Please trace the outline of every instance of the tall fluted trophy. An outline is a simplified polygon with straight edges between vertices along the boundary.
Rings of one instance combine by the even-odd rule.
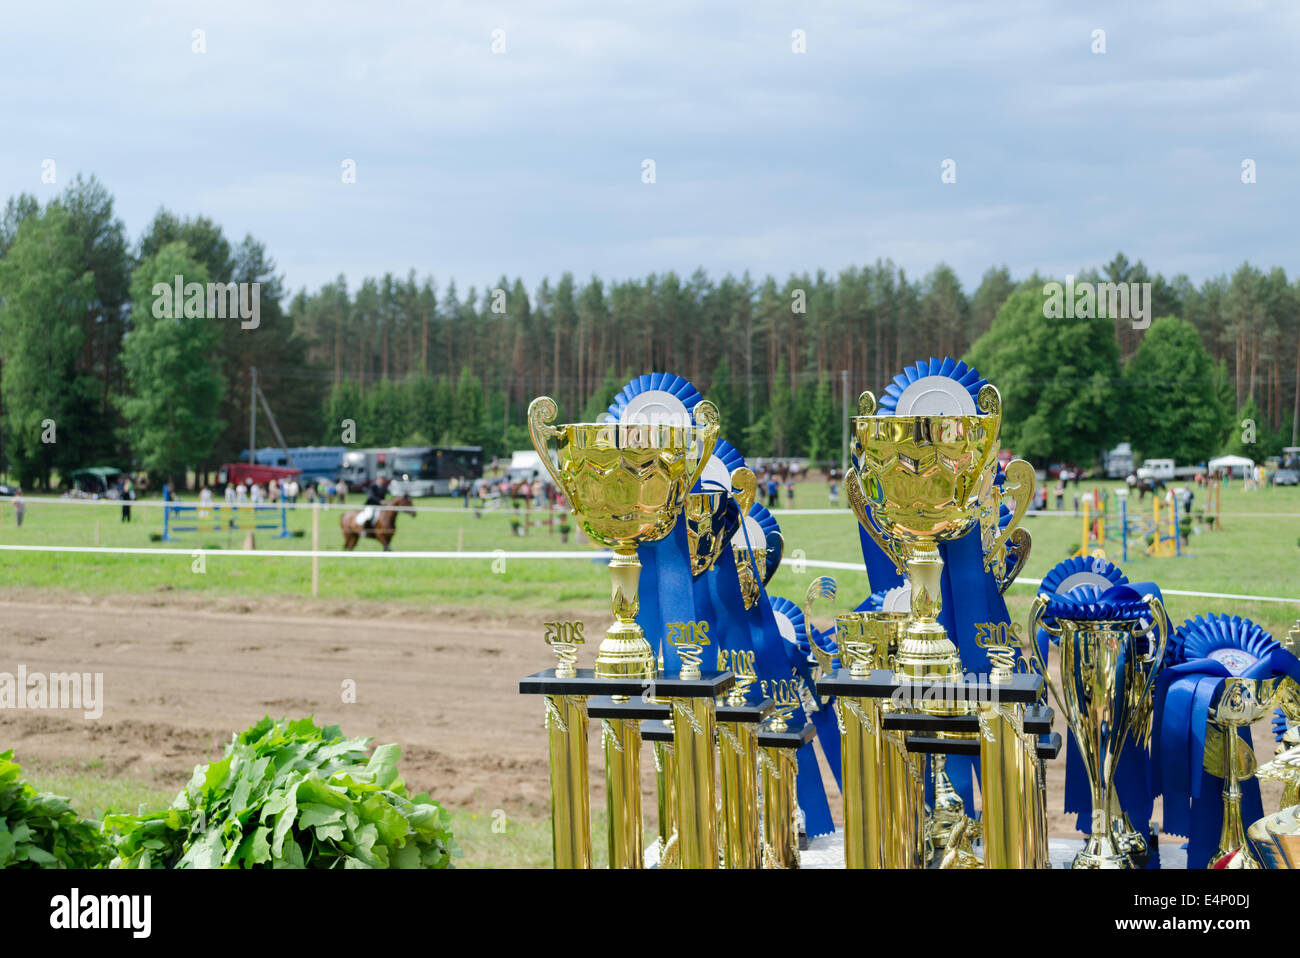
[[[1028,646],[1074,736],[1087,773],[1092,802],[1091,831],[1071,867],[1087,869],[1130,869],[1138,865],[1126,844],[1125,832],[1118,818],[1114,773],[1133,724],[1142,721],[1168,640],[1169,627],[1162,603],[1151,594],[1140,596],[1124,585],[1097,596],[1078,599],[1068,595],[1037,595],[1029,611]],[[1040,627],[1060,640],[1061,684],[1053,683],[1034,637]],[[1155,642],[1146,640],[1149,633],[1155,634]]]

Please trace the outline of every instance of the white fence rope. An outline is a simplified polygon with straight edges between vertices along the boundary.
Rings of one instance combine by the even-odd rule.
[[[375,559],[388,560],[415,559],[561,559],[590,561],[608,559],[612,553],[602,550],[587,552],[563,551],[470,551],[360,552],[298,550],[227,550],[160,548],[29,545],[0,544],[0,551],[133,555],[169,555],[193,558],[201,554],[205,557],[222,556],[236,558],[278,557],[287,558]],[[1300,604],[1300,597],[1285,597],[1219,593],[1170,589],[1162,589],[1162,594],[1271,603]],[[810,568],[865,572],[861,563],[793,558],[789,561]],[[1040,585],[1041,579],[1018,578],[1014,585]]]
[[[249,510],[255,505],[262,509],[311,510],[316,506],[311,502],[284,503],[270,502],[229,504],[222,499],[216,499],[209,505],[202,505],[196,500],[173,500],[166,502],[159,499],[124,500],[116,499],[84,499],[71,497],[25,496],[22,500],[28,505],[64,505],[144,508],[179,507],[210,510],[215,508]],[[505,505],[520,500],[494,498],[485,500],[470,499],[470,506],[398,506],[388,505],[373,507],[381,511],[465,514],[477,512],[510,515],[527,512],[531,514],[569,514],[569,508],[532,505],[526,510]],[[843,516],[852,515],[848,506],[840,508],[821,508],[799,509],[779,508],[770,510],[775,517],[790,516],[823,515]],[[1217,519],[1300,519],[1300,512],[1278,513],[1223,513],[1213,515]],[[1082,518],[1082,511],[1030,509],[1025,516],[1077,519]],[[363,508],[364,498],[352,503],[321,503],[322,512],[350,511]],[[1130,521],[1141,521],[1150,510],[1130,512]],[[15,496],[0,496],[0,502],[12,502]],[[1092,518],[1106,518],[1105,514],[1092,513]],[[351,494],[360,497],[361,493],[357,491]]]

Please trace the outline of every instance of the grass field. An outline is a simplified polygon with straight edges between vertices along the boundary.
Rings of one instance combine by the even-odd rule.
[[[394,551],[571,551],[574,560],[476,559],[320,559],[320,598],[405,603],[428,607],[469,607],[495,614],[526,616],[558,607],[604,615],[608,577],[600,561],[580,561],[592,546],[572,538],[566,546],[545,524],[531,527],[527,536],[513,535],[506,511],[486,511],[480,519],[446,499],[420,501],[452,510],[400,517]],[[16,529],[10,503],[0,504],[0,544],[129,547],[164,546],[205,551],[204,572],[196,572],[191,554],[147,556],[0,552],[0,577],[7,588],[65,590],[95,594],[179,592],[218,596],[310,598],[310,561],[305,558],[252,557],[242,551],[243,533],[188,533],[167,544],[150,540],[161,530],[161,510],[137,505],[131,524],[119,522],[119,508],[30,499],[25,524]],[[1155,580],[1164,589],[1300,598],[1300,488],[1283,488],[1245,493],[1237,482],[1223,494],[1221,531],[1197,523],[1183,558],[1148,558],[1138,540],[1130,540],[1129,561],[1120,563],[1131,580]],[[798,558],[860,562],[855,522],[846,508],[841,515],[780,515],[787,556],[769,591],[798,599],[817,568],[796,571]],[[1035,544],[1023,576],[1038,578],[1081,541],[1081,520],[1069,512],[1026,517]],[[1300,612],[1300,605],[1170,596],[1167,604],[1174,623],[1199,612],[1229,611],[1248,616],[1273,631],[1286,628]],[[288,525],[303,536],[283,539],[259,531],[257,545],[263,549],[310,550],[310,512],[290,511]],[[826,485],[811,481],[798,485],[796,508],[827,508]],[[864,572],[835,572],[842,595],[856,602],[869,591]],[[321,513],[321,549],[339,550],[338,507]],[[1025,584],[1008,590],[1014,620],[1020,621],[1034,588]],[[1121,562],[1119,543],[1108,543],[1107,554]],[[1131,508],[1149,516],[1150,499]],[[358,551],[378,552],[375,542],[362,542]],[[1194,514],[1204,505],[1205,492],[1199,489]]]
[[[472,559],[320,559],[320,605],[342,601],[410,608],[462,609],[523,624],[559,608],[600,623],[608,616],[608,572],[583,541],[564,544],[545,524],[532,527],[527,536],[512,535],[509,512],[488,510],[480,518],[446,500],[424,500],[419,504],[449,509],[399,518],[395,551],[569,551],[572,560],[510,560]],[[0,593],[53,604],[66,594],[158,596],[223,599],[289,599],[298,608],[312,610],[309,558],[257,557],[241,550],[244,534],[184,534],[171,544],[153,541],[161,527],[161,510],[136,504],[132,524],[119,522],[120,508],[30,499],[24,526],[16,528],[11,503],[0,503],[0,544],[196,549],[206,552],[204,573],[194,572],[192,554],[125,555],[0,552]],[[1124,569],[1132,580],[1155,579],[1164,589],[1300,598],[1300,488],[1245,493],[1237,484],[1224,492],[1222,529],[1211,531],[1199,521],[1182,558],[1158,559],[1143,556],[1141,541],[1132,541]],[[24,762],[36,786],[71,797],[77,810],[92,816],[168,805],[176,791],[113,775],[95,761],[49,764],[30,754]],[[486,808],[450,808],[464,867],[530,867],[550,864],[550,821],[544,816],[506,821],[504,834]],[[799,570],[798,559],[860,562],[856,524],[847,509],[828,515],[777,514],[785,536],[787,559],[770,587],[772,593],[800,599],[811,577],[826,573],[812,566]],[[1198,613],[1216,611],[1246,615],[1277,634],[1300,616],[1300,604],[1166,595],[1173,623]],[[1026,518],[1035,543],[1024,577],[1038,578],[1080,542],[1081,518],[1055,512]],[[258,532],[259,549],[310,550],[310,512],[290,511],[289,527],[304,535],[282,539]],[[843,609],[857,603],[869,589],[864,572],[836,571]],[[811,480],[798,486],[796,508],[828,508],[826,485]],[[321,512],[321,548],[339,550],[338,508]],[[1007,593],[1013,621],[1023,622],[1034,588],[1021,584]],[[604,858],[603,810],[592,808],[596,858]],[[1119,543],[1108,543],[1108,552],[1119,562]],[[360,551],[378,552],[375,542],[363,542]],[[1199,489],[1195,512],[1204,504],[1205,492]]]

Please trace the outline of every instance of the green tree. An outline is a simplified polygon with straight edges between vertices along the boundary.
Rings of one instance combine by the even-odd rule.
[[[830,382],[827,377],[820,377],[812,400],[808,428],[809,444],[809,456],[813,463],[828,462],[837,463],[841,450],[841,413],[836,407]]]
[[[715,368],[705,397],[714,403],[719,412],[720,426],[719,436],[731,442],[740,442],[745,430],[747,418],[743,393],[734,382],[728,361],[725,356]]]
[[[482,383],[466,365],[462,370],[455,389],[455,398],[450,420],[450,433],[440,439],[440,444],[484,445],[484,427],[485,397]]]
[[[95,418],[98,384],[91,375],[77,371],[84,340],[83,318],[95,295],[93,275],[84,270],[82,245],[65,210],[53,204],[42,213],[33,213],[21,219],[5,257],[0,262],[0,354],[4,361],[0,390],[4,405],[5,449],[20,483],[48,486],[53,468],[65,469],[87,464],[80,461],[87,445],[86,424]]]
[[[224,424],[217,413],[225,387],[214,356],[220,335],[214,319],[206,318],[193,299],[174,297],[174,276],[183,276],[186,283],[207,283],[207,269],[193,258],[183,241],[162,245],[157,254],[142,261],[131,278],[132,327],[124,342],[122,357],[130,393],[118,400],[126,423],[125,432],[143,469],[182,485],[187,467],[196,467],[210,456]]]
[[[1224,417],[1216,386],[1215,367],[1196,330],[1190,323],[1171,315],[1155,320],[1143,336],[1140,345],[1128,365],[1125,375],[1130,434],[1143,458],[1171,458],[1180,463],[1197,463],[1210,458],[1219,448]]]
[[[1003,305],[988,332],[975,342],[965,359],[1000,390],[1003,405],[1002,446],[1041,465],[1058,459],[1087,464],[1119,437],[1122,427],[1117,406],[1120,397],[1118,351],[1111,318],[1050,318],[1045,314],[1046,292],[1041,288],[1017,291]]]

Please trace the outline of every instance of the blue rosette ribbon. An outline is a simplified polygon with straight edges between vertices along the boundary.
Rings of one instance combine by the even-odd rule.
[[[1233,676],[1261,680],[1287,676],[1300,682],[1300,662],[1260,626],[1245,617],[1210,614],[1186,620],[1171,637],[1167,668],[1156,685],[1152,764],[1164,799],[1165,831],[1188,838],[1188,868],[1205,868],[1217,849],[1222,826],[1223,780],[1205,769],[1204,758],[1208,721],[1226,679]],[[1252,777],[1241,782],[1243,819],[1249,823],[1263,816],[1258,781]],[[1254,746],[1248,726],[1236,730],[1248,749]]]

